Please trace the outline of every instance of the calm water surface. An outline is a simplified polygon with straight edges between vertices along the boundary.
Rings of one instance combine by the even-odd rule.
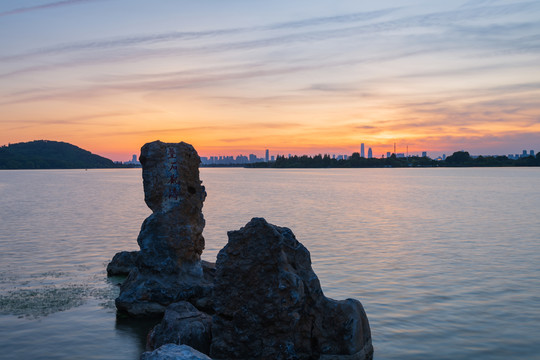
[[[369,317],[377,359],[540,359],[540,215],[540,168],[467,169],[202,169],[200,174],[209,195],[203,209],[207,223],[204,234],[207,242],[203,258],[212,262],[227,240],[226,231],[240,228],[253,216],[260,216],[277,225],[290,227],[298,239],[310,250],[314,269],[320,279],[326,295],[338,299],[352,297],[361,300]],[[143,350],[145,333],[151,324],[140,324],[116,317],[114,305],[119,279],[106,279],[105,266],[116,251],[137,249],[136,239],[142,220],[151,213],[144,203],[140,170],[100,170],[0,171],[0,359],[137,359]]]

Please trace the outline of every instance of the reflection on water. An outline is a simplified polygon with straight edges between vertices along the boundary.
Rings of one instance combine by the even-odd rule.
[[[531,359],[540,352],[537,335],[540,330],[540,251],[539,192],[540,169],[491,169],[202,169],[201,176],[209,194],[204,206],[206,247],[203,258],[212,262],[227,240],[226,231],[241,228],[251,217],[262,216],[274,224],[291,228],[299,240],[310,250],[314,269],[318,275],[326,295],[338,299],[353,297],[362,300],[371,323],[376,359]],[[118,250],[137,250],[136,238],[143,220],[151,213],[144,203],[140,169],[116,170],[0,171],[0,343],[5,359],[137,358],[143,350],[147,329],[153,324],[140,324],[129,319],[117,318],[113,300],[118,292],[118,279],[106,279],[105,265]]]

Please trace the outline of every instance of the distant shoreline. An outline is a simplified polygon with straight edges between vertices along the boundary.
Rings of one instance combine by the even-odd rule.
[[[521,157],[517,159],[511,159],[506,156],[482,156],[474,157],[465,151],[458,151],[447,157],[443,160],[436,160],[426,157],[413,156],[409,157],[398,157],[394,154],[386,158],[369,158],[361,157],[359,153],[354,153],[346,159],[339,159],[332,158],[328,155],[317,155],[313,157],[307,156],[297,156],[289,157],[279,156],[274,162],[261,162],[246,164],[237,164],[247,168],[420,168],[447,167],[535,167],[540,166],[540,153],[533,155]],[[218,167],[222,164],[212,164],[211,167]]]
[[[142,167],[140,166],[120,166],[116,167],[92,167],[82,168],[78,167],[70,168],[0,168],[0,171],[4,171],[25,170],[106,170],[127,169],[142,169]]]

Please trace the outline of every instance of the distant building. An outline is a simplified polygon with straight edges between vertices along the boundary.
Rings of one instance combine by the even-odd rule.
[[[527,156],[527,151],[525,150],[523,150],[522,155],[522,157],[527,157],[528,155]]]
[[[235,160],[237,164],[243,164],[248,163],[249,160],[248,157],[242,155],[238,155]]]
[[[387,152],[386,154],[386,158],[390,158],[391,156],[391,152]]]
[[[270,160],[273,162],[275,161],[275,157],[276,156],[272,155]]]
[[[536,156],[534,155],[534,151],[532,150],[530,150],[530,156],[534,156],[532,157]]]
[[[252,154],[249,154],[249,161],[250,163],[257,162],[257,158],[256,155]]]
[[[398,158],[405,158],[405,154],[403,153],[397,153],[396,156]]]
[[[266,149],[265,156],[265,161],[268,162],[269,162],[269,151],[270,150]]]
[[[425,151],[422,152],[422,157],[427,157],[427,152]]]
[[[361,143],[361,152],[360,156],[363,157],[365,157],[364,147],[364,143]]]
[[[373,157],[372,153],[372,149],[371,146],[368,150],[368,158],[372,159],[371,158]]]
[[[446,154],[443,154],[442,156],[442,160],[446,160]]]
[[[139,160],[138,162],[137,157],[134,153],[132,156],[132,159],[128,161],[124,162],[124,164],[135,165],[140,165]]]

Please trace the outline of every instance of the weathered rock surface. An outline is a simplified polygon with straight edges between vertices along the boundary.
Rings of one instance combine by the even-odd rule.
[[[107,275],[110,276],[124,275],[128,275],[131,270],[135,267],[136,259],[138,255],[139,251],[130,251],[132,252],[125,251],[121,251],[115,255],[107,267]]]
[[[168,306],[161,322],[152,329],[147,338],[147,350],[153,350],[160,347],[165,344],[170,343],[187,345],[203,353],[209,353],[211,338],[211,331],[212,317],[200,311],[188,302],[182,301],[183,302],[174,303]]]
[[[205,189],[199,178],[199,167],[200,159],[195,150],[191,145],[182,142],[177,144],[165,143],[157,141],[143,145],[141,149],[140,161],[143,169],[143,183],[146,203],[153,212],[143,223],[137,240],[140,250],[136,256],[135,265],[122,285],[120,294],[116,301],[117,308],[135,316],[161,315],[169,304],[182,300],[192,300],[208,297],[211,292],[211,284],[205,281],[200,256],[204,248],[204,240],[202,233],[205,223],[202,213],[202,208],[206,195]]]
[[[140,359],[209,359],[203,352],[217,359],[277,359],[368,360],[374,356],[368,319],[360,302],[352,299],[337,301],[324,297],[319,281],[312,269],[309,251],[295,237],[290,229],[269,224],[263,218],[254,218],[241,230],[228,232],[229,242],[219,253],[216,264],[201,261],[201,254],[204,248],[202,206],[207,194],[199,178],[199,157],[191,145],[185,143],[169,144],[157,141],[142,146],[140,159],[143,169],[143,180],[146,203],[153,212],[143,223],[137,241],[141,251],[117,253],[107,268],[108,275],[128,274],[116,302],[117,309],[135,316],[164,315],[162,321],[149,333],[147,347],[154,352],[145,352]]]
[[[212,360],[212,359],[196,350],[186,345],[167,344],[151,352],[144,352],[140,359],[143,360]]]
[[[324,296],[318,279],[311,267],[310,254],[289,229],[272,225],[261,218],[253,218],[243,229],[228,232],[229,242],[220,252],[217,258],[213,297],[215,313],[213,318],[210,357],[219,359],[371,359],[373,353],[369,323],[361,303],[356,300],[335,301]]]

